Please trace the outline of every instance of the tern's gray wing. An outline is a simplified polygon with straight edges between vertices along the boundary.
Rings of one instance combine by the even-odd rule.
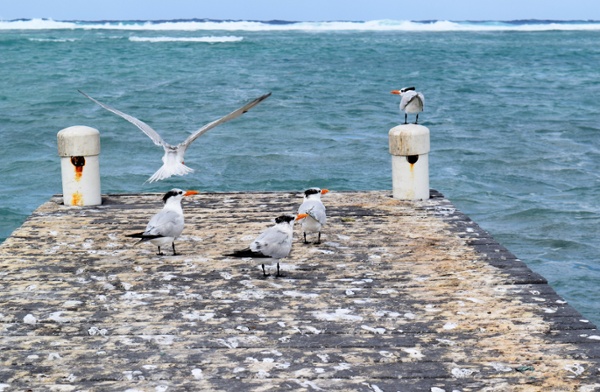
[[[320,200],[305,200],[299,208],[298,213],[305,213],[323,225],[325,224],[327,219],[326,214],[326,209],[323,204]]]
[[[103,108],[123,118],[131,123],[137,127],[149,137],[155,144],[159,146],[168,147],[168,145],[156,131],[149,126],[149,125],[138,119],[100,102],[80,90],[78,90],[80,93]]]
[[[417,104],[422,107],[424,104],[424,99],[423,94],[416,92],[411,92],[411,94],[407,96],[407,101],[405,107],[412,103],[416,101]]]
[[[403,92],[400,106],[400,110],[404,110],[417,95],[415,91],[408,91],[404,93]]]
[[[258,251],[266,255],[277,259],[286,257],[289,253],[291,249],[291,237],[289,232],[284,230],[277,226],[271,227],[261,234],[251,243],[250,248],[253,251]]]
[[[195,140],[203,134],[215,127],[223,123],[240,116],[267,98],[272,94],[269,92],[256,99],[240,108],[221,118],[212,122],[207,124],[188,137],[185,141],[178,145],[178,147],[182,147],[185,149]]]
[[[424,107],[424,95],[422,93],[418,92],[417,95],[421,101],[421,106]]]
[[[168,237],[177,237],[182,231],[184,222],[182,215],[170,210],[162,210],[151,218],[145,230],[144,234],[157,235]]]

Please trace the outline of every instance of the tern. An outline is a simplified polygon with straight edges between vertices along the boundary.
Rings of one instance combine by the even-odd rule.
[[[100,102],[80,90],[77,90],[83,95],[103,108],[119,116],[128,121],[137,127],[143,132],[158,146],[162,146],[165,152],[162,158],[163,163],[162,167],[153,174],[146,182],[150,183],[168,178],[174,175],[182,176],[195,171],[184,164],[184,157],[186,150],[193,141],[211,129],[223,123],[233,119],[243,114],[270,96],[270,93],[265,94],[227,115],[205,125],[192,134],[184,141],[177,145],[172,145],[164,141],[162,137],[152,128],[149,125],[138,119]]]
[[[418,124],[418,119],[419,113],[423,111],[424,107],[424,95],[420,92],[415,91],[415,87],[407,87],[400,90],[394,90],[390,92],[393,94],[400,95],[401,101],[399,107],[401,111],[404,111],[405,115],[405,124],[407,124],[407,118],[408,114],[416,114],[415,124]]]
[[[161,251],[161,246],[172,245],[173,255],[177,255],[174,242],[176,238],[178,238],[182,232],[184,227],[184,218],[181,203],[183,197],[198,194],[195,190],[184,191],[180,189],[174,188],[166,193],[163,197],[164,206],[162,210],[153,216],[150,220],[144,232],[127,235],[128,237],[141,238],[136,244],[149,241],[158,247],[158,255],[164,255]]]
[[[263,276],[269,276],[265,270],[264,259],[271,259],[271,263],[277,263],[277,272],[276,277],[281,277],[279,263],[280,259],[287,257],[291,251],[292,246],[293,226],[295,221],[306,218],[308,214],[299,214],[295,216],[289,215],[281,215],[275,219],[275,225],[262,232],[247,248],[235,251],[224,256],[240,257],[243,258],[247,257],[259,259],[262,266]]]
[[[303,231],[304,243],[308,245],[306,233],[318,233],[316,244],[321,244],[321,228],[325,225],[327,218],[326,213],[326,209],[321,200],[321,196],[329,192],[327,189],[322,189],[315,187],[305,190],[304,195],[304,200],[298,210],[298,213],[303,213],[308,215],[306,219],[302,220],[301,225]]]

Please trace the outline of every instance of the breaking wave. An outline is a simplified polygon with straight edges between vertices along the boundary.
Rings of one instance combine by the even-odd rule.
[[[149,42],[153,43],[172,42],[187,42],[210,43],[217,43],[238,42],[242,41],[244,37],[232,36],[216,36],[194,37],[170,37],[166,36],[156,37],[141,37],[133,36],[128,39],[133,42]]]
[[[148,31],[199,31],[208,30],[231,31],[323,31],[426,31],[430,32],[461,31],[525,31],[578,30],[600,30],[600,21],[567,21],[545,20],[489,21],[454,21],[436,20],[420,21],[392,20],[302,22],[274,20],[268,21],[220,20],[203,19],[148,21],[57,21],[50,19],[19,19],[21,20],[0,21],[0,30],[42,30],[63,29],[113,30]]]

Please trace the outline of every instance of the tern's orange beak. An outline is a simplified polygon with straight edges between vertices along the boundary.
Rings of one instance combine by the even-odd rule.
[[[329,190],[327,189],[322,189],[321,192],[322,196],[323,195],[329,192]]]
[[[187,190],[184,194],[184,196],[187,196],[199,194],[199,192],[194,190]]]
[[[295,220],[300,220],[305,218],[309,216],[307,215],[309,214],[303,213],[297,215]]]
[[[398,90],[393,90],[392,89],[391,94],[400,95],[400,91]]]

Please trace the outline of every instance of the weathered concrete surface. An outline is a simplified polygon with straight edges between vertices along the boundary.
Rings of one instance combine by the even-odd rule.
[[[100,207],[64,207],[59,196],[42,205],[0,248],[0,390],[106,391],[229,390],[247,391],[286,390],[433,391],[591,391],[600,389],[600,333],[551,289],[543,278],[529,269],[438,193],[427,202],[402,202],[393,200],[388,192],[330,193],[323,197],[330,217],[321,245],[302,245],[297,227],[292,256],[281,265],[286,278],[262,278],[260,267],[248,260],[227,258],[223,254],[245,246],[280,213],[293,213],[302,201],[299,193],[245,193],[201,194],[184,200],[187,226],[177,244],[180,256],[155,256],[156,248],[150,244],[137,245],[124,235],[143,228],[151,215],[161,208],[161,195],[109,195]]]

